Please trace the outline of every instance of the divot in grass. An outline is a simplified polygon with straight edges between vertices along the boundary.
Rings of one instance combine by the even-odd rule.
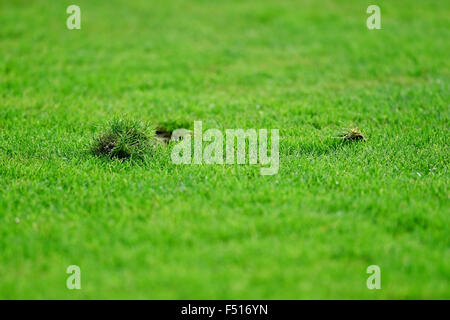
[[[190,127],[189,123],[184,121],[178,120],[167,120],[162,122],[156,127],[155,138],[156,142],[164,145],[168,145],[170,141],[177,141],[181,139],[187,135],[191,135],[191,131],[188,129]]]
[[[158,126],[155,132],[155,140],[160,143],[163,144],[168,144],[171,138],[172,134],[173,131],[160,126],[159,128]]]
[[[186,136],[190,136],[192,135],[191,130],[181,128],[174,130],[167,129],[163,127],[157,127],[155,134],[155,141],[160,144],[167,145],[168,145],[170,141],[178,141],[186,137]]]

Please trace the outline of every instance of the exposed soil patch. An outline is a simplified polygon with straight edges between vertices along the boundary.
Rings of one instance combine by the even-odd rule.
[[[164,144],[168,144],[171,139],[173,131],[160,126],[156,128],[155,135],[155,139],[156,141]]]
[[[191,131],[188,128],[190,127],[190,123],[177,120],[172,120],[168,121],[165,121],[159,124],[156,129],[155,134],[155,140],[162,144],[169,144],[170,141],[178,141],[182,139],[187,135],[191,135]]]

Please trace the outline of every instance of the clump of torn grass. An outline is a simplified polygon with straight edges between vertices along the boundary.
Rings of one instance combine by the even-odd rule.
[[[351,141],[366,141],[366,138],[359,129],[360,128],[349,128],[351,129],[346,129],[340,134],[339,138],[340,138],[344,141],[350,142]]]
[[[144,122],[128,119],[118,119],[116,118],[109,122],[105,130],[95,137],[91,147],[91,150],[94,155],[100,156],[104,156],[110,159],[126,160],[129,159],[142,159],[151,152],[152,146],[152,142],[154,133],[150,126]]]

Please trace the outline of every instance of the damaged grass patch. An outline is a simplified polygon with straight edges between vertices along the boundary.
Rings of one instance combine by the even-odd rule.
[[[154,132],[150,126],[145,122],[127,119],[114,119],[108,123],[106,129],[95,138],[91,146],[92,153],[97,156],[103,156],[112,159],[124,160],[129,159],[142,159],[147,155],[151,154]]]
[[[346,129],[340,134],[339,138],[340,138],[344,141],[348,142],[355,141],[366,141],[366,138],[359,129],[360,128],[349,128],[351,129]]]
[[[155,140],[163,144],[168,144],[171,138],[173,132],[174,131],[161,126],[159,126],[156,128],[155,135]]]
[[[156,127],[155,136],[155,140],[161,144],[167,145],[172,140],[177,140],[184,135],[189,134],[191,125],[188,121],[174,120],[167,120],[162,122]],[[178,133],[174,138],[172,135],[175,130],[179,130],[183,130],[178,132]]]

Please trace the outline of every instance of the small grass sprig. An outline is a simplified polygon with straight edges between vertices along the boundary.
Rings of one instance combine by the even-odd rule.
[[[340,134],[339,138],[340,138],[344,141],[366,141],[366,138],[362,133],[359,128],[349,128],[351,129],[346,129]]]

